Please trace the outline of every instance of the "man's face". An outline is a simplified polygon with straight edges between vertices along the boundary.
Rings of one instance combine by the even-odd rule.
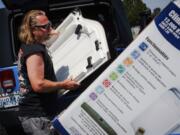
[[[40,15],[36,17],[37,21],[37,23],[33,31],[34,36],[40,41],[42,42],[47,40],[48,38],[49,40],[51,29],[52,31],[51,23],[48,19],[47,16],[43,15]]]

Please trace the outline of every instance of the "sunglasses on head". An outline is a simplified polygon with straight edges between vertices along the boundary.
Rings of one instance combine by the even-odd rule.
[[[51,28],[52,24],[50,21],[46,24],[42,25],[35,25],[35,27],[42,28],[48,30]]]

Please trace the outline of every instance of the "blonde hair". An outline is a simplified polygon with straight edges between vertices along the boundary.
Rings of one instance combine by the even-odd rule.
[[[19,33],[19,38],[22,43],[28,44],[32,44],[36,42],[36,41],[32,33],[32,28],[38,23],[36,17],[40,15],[45,15],[45,12],[41,10],[32,10],[28,12],[24,17],[22,21],[21,28],[20,26]]]

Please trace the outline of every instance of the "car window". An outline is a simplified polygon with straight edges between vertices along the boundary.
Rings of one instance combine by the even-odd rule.
[[[0,9],[5,7],[1,0],[0,1]]]

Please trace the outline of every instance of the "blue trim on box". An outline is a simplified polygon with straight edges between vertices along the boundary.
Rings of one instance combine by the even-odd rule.
[[[55,129],[60,133],[63,135],[69,135],[69,134],[62,125],[59,121],[57,117],[56,117],[52,120],[52,124]]]
[[[15,66],[13,68],[15,79],[16,85],[14,91],[15,92],[19,91],[20,88],[18,74],[18,68],[19,67]]]
[[[180,44],[179,46],[180,38],[177,38],[180,37],[180,31],[179,33],[180,26],[178,22],[173,20],[171,16],[171,14],[176,14],[172,17],[174,18],[178,15],[180,14],[180,10],[179,7],[172,2],[160,13],[160,15],[159,16],[155,18],[155,23],[159,31],[167,41],[168,41],[175,47],[179,50],[180,50]],[[173,31],[172,26],[171,28],[172,32],[170,32],[167,28],[170,23],[175,27]],[[173,33],[177,33],[176,34],[178,37],[176,37]],[[165,20],[166,18],[167,22]]]

